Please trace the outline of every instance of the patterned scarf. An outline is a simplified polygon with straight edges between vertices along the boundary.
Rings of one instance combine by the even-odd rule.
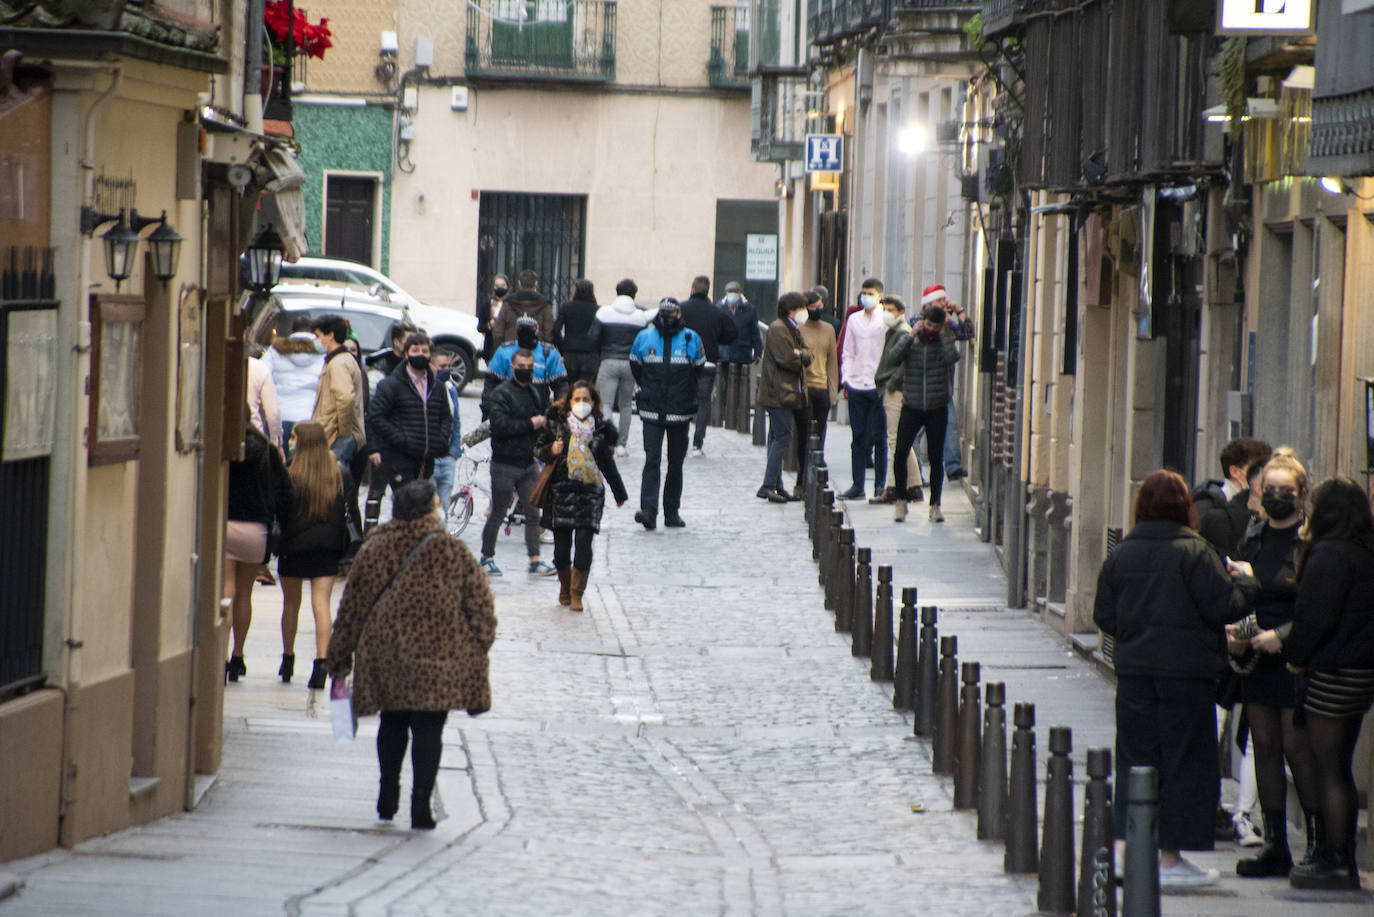
[[[566,459],[569,478],[588,484],[601,484],[601,477],[591,447],[591,443],[595,428],[594,420],[582,421],[570,412],[567,418],[570,435],[566,450]]]

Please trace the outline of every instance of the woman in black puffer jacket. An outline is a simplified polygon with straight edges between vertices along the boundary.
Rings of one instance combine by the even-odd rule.
[[[589,381],[575,381],[566,395],[549,406],[548,422],[540,431],[534,447],[535,457],[546,465],[554,462],[555,469],[541,515],[541,526],[554,532],[554,563],[560,582],[559,603],[580,612],[592,560],[592,539],[599,530],[605,499],[605,484],[609,484],[619,508],[629,499],[614,459],[614,450],[620,438],[615,427],[604,418],[601,395]]]

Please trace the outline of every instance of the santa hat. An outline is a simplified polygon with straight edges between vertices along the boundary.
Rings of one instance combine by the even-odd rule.
[[[936,284],[925,288],[921,300],[921,305],[926,306],[938,300],[947,298],[946,288],[942,285]]]

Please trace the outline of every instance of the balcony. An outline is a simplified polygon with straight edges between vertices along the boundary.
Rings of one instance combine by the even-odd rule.
[[[1028,0],[983,0],[982,5],[983,26],[982,33],[985,38],[992,39],[1018,30],[1024,23],[1024,15],[1033,4]]]
[[[749,49],[749,23],[748,6],[711,6],[711,37],[710,56],[707,67],[710,86],[731,89],[748,89]]]
[[[894,0],[809,0],[808,15],[812,42],[818,45],[828,45],[871,28],[884,25],[890,20]]]
[[[468,78],[509,79],[587,82],[605,82],[615,79],[616,3],[609,0],[560,0],[556,3],[515,0],[474,0],[466,9],[465,67]]]
[[[805,68],[780,68],[765,69],[754,78],[751,102],[751,150],[753,161],[782,163],[803,159],[807,123],[807,80]]]

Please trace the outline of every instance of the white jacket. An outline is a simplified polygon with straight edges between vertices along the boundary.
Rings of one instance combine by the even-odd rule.
[[[288,338],[277,337],[262,357],[271,371],[282,419],[293,423],[310,420],[314,408],[319,379],[324,367],[325,355],[317,352],[315,336],[310,332],[295,332]]]

